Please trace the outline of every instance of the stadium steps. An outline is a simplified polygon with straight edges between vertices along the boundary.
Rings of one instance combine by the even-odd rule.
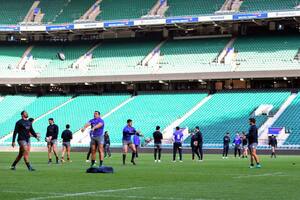
[[[148,64],[153,58],[156,52],[157,53],[161,47],[167,40],[165,40],[161,42],[146,56],[145,57],[142,61],[142,66],[148,66]]]
[[[265,123],[258,129],[259,139],[260,146],[261,145],[267,145],[269,144],[265,142],[268,141],[268,129],[273,126],[273,125],[280,117],[291,104],[297,96],[297,94],[293,94],[295,93],[291,94],[281,106],[274,116],[273,117],[269,117]],[[280,145],[285,141],[280,139],[284,136],[280,135],[276,138],[282,143],[280,144],[278,142],[278,146]]]
[[[33,21],[34,13],[34,9],[37,8],[40,2],[41,1],[34,1],[32,5],[24,19],[23,22],[24,23],[32,22]]]
[[[102,0],[97,0],[84,14],[80,17],[79,21],[82,20],[96,21],[97,16],[101,13],[100,6],[100,4]]]
[[[17,65],[17,66],[20,70],[22,67],[23,66],[20,66],[23,60],[27,58],[27,57],[30,53],[33,48],[33,45],[30,46],[26,49],[19,62]]]
[[[82,133],[81,130],[79,130],[73,134],[73,140],[71,141],[73,145],[79,144],[88,145],[90,142],[90,135],[89,133],[91,129],[89,127],[85,130],[86,131]],[[117,106],[111,110],[107,113],[102,116],[102,119],[105,119],[120,109],[124,106],[125,106],[135,98],[136,97],[132,97],[125,100],[125,101],[121,103]]]
[[[167,5],[167,1],[165,1],[162,3],[161,4],[161,0],[157,0],[157,1],[153,7],[151,9],[148,14],[148,16],[158,16],[163,17],[165,13],[168,9],[169,7]]]
[[[178,126],[188,118],[194,113],[202,106],[211,99],[211,97],[213,96],[209,95],[208,96],[202,99],[201,100],[200,102],[191,109],[184,115],[180,118],[176,120],[166,127],[163,131],[164,144],[165,143],[170,144],[172,140],[173,136],[174,128]],[[185,127],[180,127],[183,128]]]
[[[234,43],[236,39],[236,37],[234,37],[230,39],[224,48],[217,57],[216,60],[216,62],[220,63],[224,63],[225,61],[225,57],[226,57],[228,52],[226,51],[230,48],[232,48]]]

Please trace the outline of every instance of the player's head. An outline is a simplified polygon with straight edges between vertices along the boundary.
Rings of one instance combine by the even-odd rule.
[[[131,119],[128,119],[127,121],[127,125],[131,127],[133,122]]]
[[[66,129],[70,129],[70,125],[68,123],[66,126]]]
[[[27,119],[28,118],[28,114],[25,110],[21,112],[21,114],[22,118]]]
[[[32,124],[34,122],[34,118],[29,118],[28,121],[30,121]]]
[[[53,118],[49,118],[48,121],[50,125],[54,124],[54,119]]]
[[[108,131],[105,131],[104,134],[107,135],[108,135]]]
[[[160,126],[156,126],[156,130],[159,131],[160,130]]]
[[[100,112],[99,111],[95,111],[94,114],[94,118],[99,118],[100,116]]]
[[[199,126],[196,126],[195,129],[197,131],[201,130],[200,129]]]
[[[228,136],[231,134],[228,132],[225,134]]]
[[[249,121],[250,126],[251,125],[255,125],[256,121],[255,118],[250,118]]]
[[[181,129],[180,128],[178,125],[176,128],[177,131]]]

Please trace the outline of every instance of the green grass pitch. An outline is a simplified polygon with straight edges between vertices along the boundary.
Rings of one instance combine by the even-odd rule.
[[[245,159],[235,159],[231,157],[227,160],[223,160],[220,155],[205,155],[205,161],[201,163],[191,161],[191,155],[185,154],[183,163],[172,163],[170,154],[163,154],[162,163],[154,163],[152,154],[141,154],[137,161],[138,165],[133,166],[129,163],[125,166],[121,166],[121,154],[113,154],[113,157],[105,160],[105,165],[109,166],[113,166],[115,170],[115,174],[86,174],[85,171],[90,164],[85,162],[86,153],[72,153],[72,163],[47,165],[47,153],[31,153],[31,163],[37,171],[33,172],[28,172],[23,161],[18,164],[17,171],[8,170],[17,153],[0,153],[0,199],[5,200],[9,199],[32,200],[64,199],[113,200],[141,199],[142,200],[211,200],[265,200],[269,199],[280,200],[284,199],[289,200],[300,200],[299,186],[300,182],[300,156],[280,156],[276,159],[270,159],[269,156],[261,156],[262,160],[262,169],[248,169],[249,161]]]

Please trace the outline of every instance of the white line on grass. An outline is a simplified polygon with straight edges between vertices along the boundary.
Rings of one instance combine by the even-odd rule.
[[[101,193],[107,193],[123,191],[134,190],[141,189],[144,187],[132,187],[132,188],[114,189],[104,190],[89,192],[72,193],[68,193],[60,195],[55,195],[54,193],[54,197],[52,194],[51,196],[37,197],[25,199],[23,200],[35,200],[52,199],[62,198],[71,197],[75,197],[89,195],[93,195]]]
[[[241,178],[245,178],[258,177],[275,176],[287,176],[285,175],[281,172],[276,172],[274,173],[268,173],[262,174],[248,175],[243,175],[235,177],[232,177],[237,179]]]

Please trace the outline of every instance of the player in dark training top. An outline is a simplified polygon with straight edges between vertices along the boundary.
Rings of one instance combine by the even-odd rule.
[[[154,158],[155,162],[161,162],[161,148],[163,136],[161,132],[160,131],[160,126],[156,126],[156,130],[153,134],[154,144]]]
[[[46,139],[48,151],[48,164],[51,164],[52,162],[52,150],[56,158],[56,164],[58,164],[59,160],[59,159],[57,151],[57,141],[59,130],[58,126],[55,123],[54,125],[54,120],[53,118],[49,118],[48,123],[49,121],[49,126],[47,128]]]
[[[132,150],[132,154],[131,163],[134,165],[136,165],[135,160],[134,160],[136,156],[136,148],[132,141],[132,136],[135,135],[142,136],[140,133],[140,131],[135,131],[137,130],[133,127],[132,120],[130,119],[127,120],[127,124],[123,129],[123,135],[122,139],[123,149],[123,165],[125,165],[127,152],[128,152],[128,147]]]
[[[67,123],[66,128],[62,133],[61,137],[63,141],[62,146],[63,146],[62,150],[62,154],[61,161],[62,163],[65,162],[64,157],[65,151],[67,154],[67,161],[70,162],[71,162],[70,157],[71,145],[70,143],[73,138],[72,133],[69,129],[70,129],[70,125],[68,124]]]
[[[39,136],[34,130],[32,126],[32,122],[28,120],[28,114],[26,111],[22,111],[21,114],[22,119],[16,122],[14,132],[13,131],[12,145],[13,149],[16,145],[15,143],[16,139],[16,137],[18,134],[17,141],[19,145],[19,153],[12,165],[11,168],[12,170],[16,170],[16,166],[17,164],[21,159],[23,156],[26,165],[29,171],[36,171],[32,167],[29,161],[29,149],[28,151],[29,141],[30,135],[31,135],[39,140]]]
[[[261,168],[260,161],[259,157],[258,157],[256,149],[257,149],[258,143],[258,130],[256,126],[256,120],[254,118],[250,118],[249,121],[250,126],[248,136],[247,134],[248,141],[248,145],[250,153],[250,162],[251,160],[250,168],[254,168],[254,161],[255,159],[257,169],[258,168]]]

